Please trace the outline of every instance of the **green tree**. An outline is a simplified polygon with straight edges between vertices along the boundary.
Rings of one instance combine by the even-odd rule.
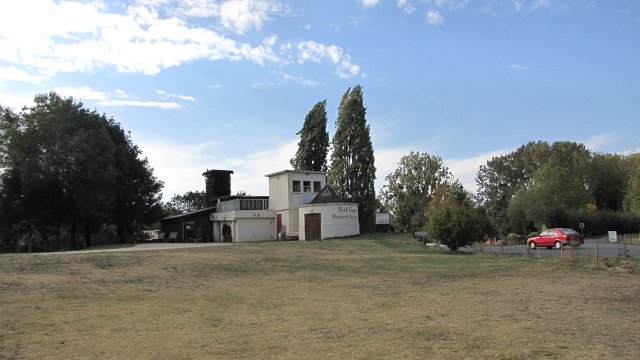
[[[426,210],[438,186],[448,182],[452,179],[452,175],[444,165],[441,158],[424,153],[411,151],[408,155],[402,157],[396,170],[385,178],[386,182],[380,194],[380,203],[392,214],[394,228],[402,232],[412,232],[418,229],[423,229],[426,225]]]
[[[586,172],[591,153],[583,144],[572,142],[556,142],[550,145],[546,142],[538,141],[525,144],[512,153],[494,158],[480,167],[476,177],[476,183],[478,187],[477,197],[479,201],[487,210],[487,214],[496,230],[504,234],[508,228],[508,209],[511,199],[532,177],[535,172],[543,165],[548,163],[565,168],[572,178],[577,179],[584,184],[586,180]]]
[[[635,214],[640,216],[640,165],[630,174],[627,185],[623,202],[624,204],[624,210]]]
[[[473,202],[470,195],[462,187],[459,183],[455,182],[452,184],[443,184],[438,187],[432,201],[427,210],[428,222],[427,228],[428,238],[432,241],[446,245],[453,251],[483,237],[485,229],[480,212],[475,211]]]
[[[327,123],[326,100],[317,103],[307,115],[304,122],[302,129],[295,134],[300,135],[300,139],[295,157],[289,160],[294,170],[313,171],[327,171],[327,157],[329,145],[329,136],[326,129]]]
[[[0,127],[2,143],[0,147],[3,168],[1,193],[3,209],[11,209],[20,216],[9,221],[21,223],[26,222],[38,232],[44,247],[48,246],[50,233],[56,236],[56,248],[60,248],[60,238],[63,231],[68,234],[68,242],[71,248],[78,247],[76,237],[79,231],[84,230],[85,247],[90,245],[91,233],[106,224],[122,225],[139,224],[156,220],[151,218],[159,213],[159,193],[163,184],[155,179],[146,161],[138,158],[140,152],[117,124],[94,111],[90,111],[71,98],[62,98],[53,92],[35,97],[35,105],[17,115],[11,116],[4,112]],[[130,225],[122,231],[132,230]]]
[[[521,226],[518,230],[522,229],[532,222],[538,225],[545,224],[549,225],[553,223],[554,216],[560,212],[575,209],[583,209],[592,199],[580,178],[572,176],[570,172],[563,167],[549,163],[542,166],[533,176],[530,182],[523,186],[510,203],[509,212],[511,222]]]
[[[189,191],[181,195],[177,194],[173,196],[167,205],[171,208],[176,210],[180,214],[189,213],[206,207],[205,192],[203,191]]]
[[[336,122],[336,131],[332,139],[333,151],[331,155],[331,163],[328,174],[328,181],[345,200],[359,204],[359,213],[360,231],[364,233],[372,230],[374,225],[373,217],[377,206],[374,186],[375,176],[374,153],[370,135],[370,128],[366,121],[366,109],[363,103],[362,87],[358,85],[352,89],[348,89],[344,94],[341,101]]]
[[[105,125],[116,148],[113,155],[115,162],[115,181],[116,185],[113,189],[114,198],[109,208],[109,221],[116,225],[116,232],[119,242],[124,243],[130,242],[129,236],[144,227],[148,226],[164,215],[161,199],[161,191],[164,184],[153,175],[153,170],[150,166],[147,159],[142,157],[142,152],[131,140],[129,134],[117,123],[111,119]]]
[[[620,211],[623,207],[623,202],[629,175],[628,169],[624,165],[624,157],[617,154],[594,154],[591,158],[587,168],[587,181],[588,187],[594,198],[597,209],[604,210]]]

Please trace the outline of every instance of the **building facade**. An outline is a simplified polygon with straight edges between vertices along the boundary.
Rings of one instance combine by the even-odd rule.
[[[210,189],[211,184],[223,184],[225,196],[218,192],[206,198],[216,200],[210,203],[211,207],[189,214],[183,214],[161,219],[162,232],[168,232],[175,241],[251,242],[292,239],[311,240],[359,235],[358,210],[357,204],[342,202],[337,193],[326,184],[326,172],[286,170],[266,175],[269,183],[269,196],[230,196],[230,181],[226,181],[233,172],[226,170],[209,170],[203,174],[207,179],[207,193],[216,189]],[[203,231],[207,233],[204,237]]]

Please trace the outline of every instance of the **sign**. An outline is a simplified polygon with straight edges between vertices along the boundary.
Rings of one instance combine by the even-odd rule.
[[[343,206],[341,205],[336,208],[337,212],[332,213],[332,219],[335,220],[358,220],[358,207],[356,206]]]
[[[579,223],[579,227],[582,231],[585,227],[585,224],[582,222]]]
[[[617,242],[617,232],[615,231],[608,231],[608,241],[611,242]]]
[[[389,225],[390,223],[390,218],[389,213],[376,213],[376,225]]]

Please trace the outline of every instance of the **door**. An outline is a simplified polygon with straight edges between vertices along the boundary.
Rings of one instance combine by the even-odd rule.
[[[276,234],[276,238],[279,239],[281,238],[282,228],[282,214],[277,214],[276,217],[276,229],[277,233]]]
[[[305,240],[321,240],[321,213],[314,213],[312,214],[305,214],[304,218],[305,226]]]

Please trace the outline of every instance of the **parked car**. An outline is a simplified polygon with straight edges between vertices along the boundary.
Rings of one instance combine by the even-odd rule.
[[[582,235],[570,228],[549,228],[538,235],[527,239],[527,244],[531,250],[533,249],[544,246],[550,249],[554,247],[559,250],[564,245],[569,245],[576,246],[585,242]]]

